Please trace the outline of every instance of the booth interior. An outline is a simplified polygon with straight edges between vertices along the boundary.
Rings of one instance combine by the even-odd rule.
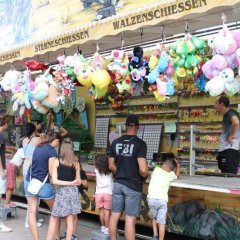
[[[237,2],[231,6],[216,6],[208,11],[189,13],[178,18],[170,17],[158,22],[144,21],[132,24],[121,19],[115,35],[108,34],[98,39],[93,38],[81,44],[73,42],[59,48],[48,49],[47,45],[35,44],[42,54],[34,53],[15,61],[6,61],[0,66],[2,89],[0,103],[0,108],[8,117],[9,127],[5,134],[7,145],[7,159],[11,158],[23,134],[25,124],[30,121],[38,124],[46,121],[46,115],[50,110],[54,115],[55,122],[66,129],[74,144],[74,151],[80,158],[83,168],[87,174],[89,182],[89,190],[82,195],[82,207],[85,212],[97,214],[94,202],[95,181],[94,164],[94,156],[99,153],[107,153],[112,141],[126,132],[125,119],[130,114],[138,115],[140,122],[138,136],[147,143],[147,158],[150,174],[154,167],[159,166],[168,158],[175,157],[181,165],[181,175],[178,180],[172,182],[169,197],[168,230],[191,236],[201,237],[204,224],[209,221],[213,230],[209,229],[209,237],[215,230],[214,237],[204,239],[220,239],[216,230],[219,226],[223,229],[227,229],[230,222],[234,226],[225,239],[236,239],[229,236],[239,229],[240,210],[239,206],[240,182],[240,164],[238,174],[222,173],[218,167],[217,157],[223,117],[218,113],[214,105],[217,97],[224,94],[229,97],[232,108],[240,113],[240,77],[239,73],[240,57],[240,25],[239,19],[240,6]],[[144,185],[141,215],[137,222],[150,227],[151,223],[147,201],[148,178]],[[13,81],[9,84],[10,78],[18,79],[18,75],[6,76],[9,71],[22,72],[22,79],[26,79],[35,87],[24,92],[18,84]],[[18,169],[16,195],[24,196],[21,169]],[[40,96],[36,90],[44,91],[45,97]],[[199,1],[199,7],[204,4],[209,1]],[[140,16],[144,12],[140,11],[136,16]],[[29,92],[34,98],[28,98]],[[98,3],[92,3],[95,8]],[[131,12],[132,20],[135,15]],[[14,90],[18,86],[20,90]]]

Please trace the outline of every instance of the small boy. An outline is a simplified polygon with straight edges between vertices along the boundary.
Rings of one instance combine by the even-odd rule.
[[[180,168],[178,163],[176,159],[170,158],[166,159],[162,166],[163,167],[156,167],[153,171],[149,185],[148,192],[148,204],[151,212],[153,216],[153,236],[152,240],[164,240],[165,231],[166,219],[167,210],[168,196],[168,192],[171,181],[176,180],[180,173]]]

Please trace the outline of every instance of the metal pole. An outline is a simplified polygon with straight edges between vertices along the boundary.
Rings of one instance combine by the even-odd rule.
[[[196,129],[197,129],[195,125],[191,125],[190,128],[190,167],[189,172],[190,176],[196,175],[195,174],[195,155],[196,139]]]

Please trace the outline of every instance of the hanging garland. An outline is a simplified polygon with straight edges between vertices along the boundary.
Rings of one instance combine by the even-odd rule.
[[[75,107],[74,108],[78,110],[80,113],[84,111],[85,109],[85,101],[82,97],[78,97],[76,100]]]

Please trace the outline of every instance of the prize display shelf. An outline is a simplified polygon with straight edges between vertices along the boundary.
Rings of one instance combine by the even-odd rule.
[[[133,97],[125,101],[121,107],[113,109],[110,104],[96,104],[95,113],[96,111],[96,123],[100,121],[100,119],[108,119],[109,123],[108,128],[104,129],[109,133],[113,131],[118,133],[120,128],[123,133],[125,129],[124,127],[127,115],[132,114],[138,115],[141,127],[139,130],[138,135],[141,138],[147,143],[148,149],[147,156],[147,160],[151,161],[153,158],[153,153],[165,150],[166,145],[164,142],[164,137],[165,135],[162,126],[167,122],[177,122],[178,114],[178,98],[179,97],[175,96],[166,101],[162,103],[156,100],[153,95]],[[95,136],[100,135],[105,135],[106,139],[109,136],[102,132],[100,133],[96,131]],[[109,147],[109,139],[107,139],[108,145]]]
[[[190,125],[196,126],[195,140],[195,144],[194,148],[195,152],[195,163],[199,166],[195,169],[197,173],[218,173],[219,171],[217,164],[216,155],[218,154],[219,140],[220,135],[222,131],[222,122],[223,116],[217,112],[214,106],[214,102],[216,101],[216,97],[204,96],[194,96],[185,98],[181,97],[179,98],[178,115],[178,138],[179,140],[177,152],[178,152],[178,158],[181,164],[184,168],[187,173],[189,172],[190,158],[190,148],[191,144],[190,131]],[[237,109],[240,98],[239,96],[230,97],[231,108]]]
[[[108,133],[112,131],[118,132],[118,127],[124,125],[126,118],[128,114],[135,114],[139,116],[140,123],[143,129],[140,129],[140,135],[143,136],[145,126],[162,126],[162,128],[157,130],[161,135],[159,139],[159,146],[154,148],[158,152],[173,152],[177,157],[180,163],[183,168],[184,172],[189,173],[190,155],[190,126],[192,125],[196,126],[197,130],[195,139],[196,143],[195,150],[196,155],[195,162],[200,166],[195,170],[201,173],[218,172],[218,168],[216,158],[218,152],[219,142],[219,138],[222,131],[222,120],[223,116],[217,112],[214,106],[216,98],[205,95],[201,96],[185,96],[177,95],[170,97],[166,102],[159,102],[151,95],[143,96],[133,97],[123,102],[125,103],[118,108],[114,108],[114,110],[110,104],[96,104],[95,110],[96,112],[96,119],[104,118],[108,119],[109,124],[107,129]],[[166,133],[164,127],[167,122],[176,123],[176,140],[172,140],[169,133]],[[240,102],[240,96],[230,96],[231,108],[237,109]],[[107,143],[105,147],[109,146],[108,134],[105,134],[105,142]],[[146,134],[149,138],[156,139],[158,138],[148,133]],[[150,130],[156,135],[158,134],[154,132],[154,127]],[[155,146],[158,142],[154,142]],[[124,131],[124,128],[120,129]]]

